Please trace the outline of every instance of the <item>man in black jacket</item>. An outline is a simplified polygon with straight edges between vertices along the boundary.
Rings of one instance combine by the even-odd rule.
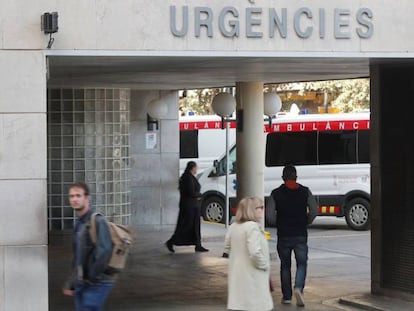
[[[75,210],[78,217],[75,225],[73,237],[73,263],[72,276],[66,283],[63,289],[64,294],[70,296],[75,296],[75,305],[77,311],[85,310],[98,311],[103,310],[103,306],[106,298],[113,286],[114,281],[113,277],[107,268],[112,252],[112,242],[108,224],[105,218],[99,214],[95,217],[96,223],[97,240],[95,244],[93,243],[89,232],[90,220],[93,211],[90,206],[89,188],[85,183],[79,182],[69,186],[69,200],[71,207]]]
[[[295,279],[294,292],[298,306],[304,306],[303,290],[305,286],[305,282],[307,270],[308,251],[307,240],[308,233],[307,226],[312,223],[318,212],[316,200],[309,189],[297,183],[297,172],[294,166],[288,165],[283,170],[283,176],[284,184],[272,191],[270,199],[273,200],[276,212],[276,223],[278,240],[277,245],[278,254],[281,261],[281,267],[280,271],[282,291],[283,295],[282,304],[290,304],[292,297],[291,266],[291,256],[293,250],[297,265],[297,270]]]

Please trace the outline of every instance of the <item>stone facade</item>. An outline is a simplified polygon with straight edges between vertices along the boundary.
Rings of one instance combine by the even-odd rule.
[[[178,92],[167,92],[132,90],[131,95],[131,139],[131,181],[132,225],[147,225],[151,226],[170,225],[175,223],[178,215],[178,197],[179,151],[178,102]],[[168,108],[168,115],[159,121],[159,130],[154,132],[157,136],[157,144],[154,149],[146,149],[145,134],[150,133],[147,129],[147,106],[150,101],[160,96]]]
[[[0,78],[2,85],[0,96],[0,190],[2,199],[0,205],[1,228],[0,233],[0,310],[48,310],[47,231],[47,214],[46,159],[46,64],[43,52],[15,51],[0,51]]]

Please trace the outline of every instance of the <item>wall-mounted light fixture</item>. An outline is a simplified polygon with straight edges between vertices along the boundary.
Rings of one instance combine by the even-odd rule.
[[[50,36],[49,42],[47,47],[49,50],[52,46],[55,38],[52,38],[52,34],[58,32],[58,14],[57,12],[53,12],[49,13],[47,12],[41,15],[41,29],[45,34],[49,34]]]
[[[147,130],[150,131],[154,131],[159,130],[159,126],[158,119],[156,119],[152,117],[147,113]]]
[[[227,93],[223,92],[218,94],[213,98],[212,105],[213,111],[222,118],[222,129],[224,129],[224,124],[227,119],[232,115],[235,109],[236,105],[235,99],[234,96],[229,93]]]
[[[168,112],[168,108],[165,102],[161,99],[154,99],[148,103],[147,112],[147,130],[150,131],[155,131],[159,129],[159,119],[161,119],[166,116]]]
[[[264,114],[268,116],[269,126],[270,129],[272,126],[272,119],[274,115],[275,115],[281,110],[282,104],[280,97],[276,93],[270,92],[264,94]]]

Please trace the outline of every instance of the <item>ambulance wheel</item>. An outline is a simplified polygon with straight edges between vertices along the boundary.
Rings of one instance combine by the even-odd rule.
[[[354,230],[368,230],[370,226],[370,203],[368,200],[361,198],[355,198],[347,202],[345,208],[345,215],[348,226]]]
[[[221,197],[217,196],[211,196],[202,201],[202,215],[204,220],[212,222],[221,223],[225,223],[225,203],[223,199]]]

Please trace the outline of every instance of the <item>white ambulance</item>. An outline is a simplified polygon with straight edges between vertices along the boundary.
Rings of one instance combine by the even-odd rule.
[[[204,169],[208,168],[212,165],[213,161],[218,159],[221,155],[225,153],[225,144],[226,136],[225,129],[222,129],[222,125],[221,118],[216,115],[208,115],[204,116],[190,116],[180,117],[179,121],[180,131],[180,175],[184,170],[188,161],[195,161],[198,166],[198,172],[201,173]],[[229,135],[229,144],[234,146],[236,133],[235,130],[235,124],[233,121],[230,126]]]
[[[347,224],[354,230],[365,230],[369,228],[370,220],[370,172],[369,149],[369,130],[370,124],[369,113],[356,113],[354,114],[324,114],[312,115],[280,116],[273,121],[272,129],[265,126],[264,135],[266,142],[266,154],[264,174],[265,197],[268,198],[272,190],[281,184],[282,168],[287,164],[292,164],[296,166],[298,174],[298,182],[310,188],[319,203],[319,215],[327,216],[346,217]],[[203,191],[202,212],[205,220],[217,222],[225,222],[225,178],[226,156],[221,156],[198,176]],[[236,165],[236,147],[234,144],[230,151],[230,171],[229,186],[231,213],[233,215],[237,188]],[[275,220],[272,214],[272,207],[266,207],[267,225],[274,225]],[[212,141],[207,145],[211,147],[216,143]]]

